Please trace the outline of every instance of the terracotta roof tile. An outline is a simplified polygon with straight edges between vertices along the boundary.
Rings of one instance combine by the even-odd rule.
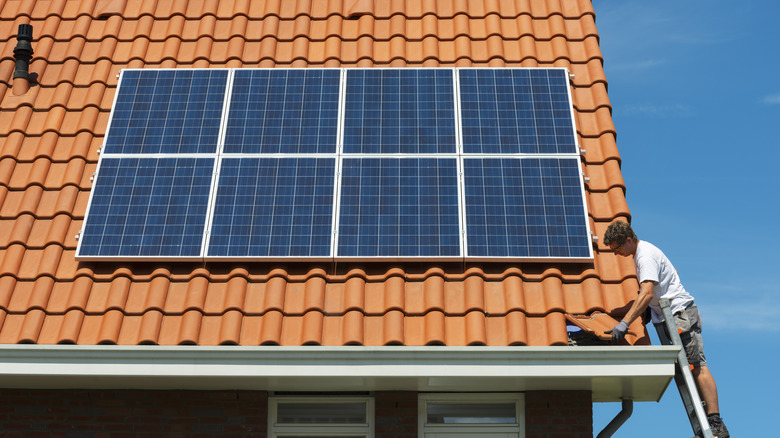
[[[103,315],[99,315],[95,316],[87,314],[83,320],[77,343],[84,345],[100,345],[104,344],[113,345],[118,344],[119,339],[119,335],[124,318],[124,314],[118,310],[112,310]]]
[[[153,310],[141,315],[124,315],[122,318],[122,323],[116,343],[122,345],[153,345],[157,344],[163,318],[162,312]]]
[[[165,345],[193,345],[202,344],[200,335],[203,331],[204,316],[200,312],[192,310],[187,312],[182,315],[166,315],[162,322],[160,330],[160,344]]]
[[[604,341],[611,341],[611,334],[607,334],[606,331],[611,330],[618,322],[621,315],[616,318],[604,313],[599,312],[595,312],[590,315],[566,315],[567,320],[591,334]],[[629,327],[625,340],[620,343],[627,344],[649,345],[650,341],[644,328],[640,321],[636,319]]]
[[[25,244],[29,248],[41,248],[47,245],[54,244],[64,244],[75,249],[75,240],[72,239],[80,229],[81,225],[81,221],[73,221],[68,215],[61,215],[57,216],[53,219],[47,219],[35,220],[32,215],[25,215],[13,220],[0,220],[0,223],[14,223],[6,227],[7,229],[0,236],[0,248],[15,243],[20,243]]]
[[[336,274],[320,267],[211,265],[192,268],[178,265],[79,263],[74,260],[77,234],[85,213],[91,183],[117,85],[117,75],[122,68],[413,66],[563,66],[573,72],[572,89],[579,140],[584,150],[588,210],[595,235],[600,236],[615,217],[630,218],[592,6],[589,0],[385,0],[152,1],[96,0],[38,2],[29,0],[0,2],[0,258],[0,342],[106,344],[293,345],[567,345],[564,313],[613,312],[635,298],[637,286],[632,261],[616,257],[602,246],[591,266],[523,265],[511,268],[451,266],[346,268]],[[16,28],[20,22],[34,25],[34,56],[30,68],[38,80],[26,95],[12,96],[10,89]]]
[[[30,338],[27,334],[22,332],[22,326],[29,316],[31,320],[35,318],[42,320],[43,311],[35,310],[27,314],[5,314],[2,319],[3,325],[3,329],[0,333],[0,343],[5,344],[28,343],[33,343],[37,341],[37,338]]]
[[[203,277],[197,277],[188,283],[172,283],[169,288],[163,307],[163,309],[168,315],[185,313],[192,310],[201,311],[204,307],[208,285],[208,280]]]

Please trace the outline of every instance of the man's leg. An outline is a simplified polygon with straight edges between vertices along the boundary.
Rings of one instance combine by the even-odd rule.
[[[715,438],[729,438],[730,434],[719,414],[718,396],[716,383],[706,364],[693,367],[692,373],[701,398],[705,403],[705,410],[707,414],[707,420]]]
[[[707,366],[695,366],[692,371],[700,396],[705,403],[706,414],[719,413],[719,409],[717,387],[714,379]]]
[[[689,363],[693,365],[692,374],[698,390],[700,397],[705,404],[705,410],[708,422],[715,438],[729,438],[729,433],[719,414],[719,406],[717,386],[714,379],[707,366],[701,334],[701,318],[695,304],[683,311],[675,315],[675,321],[678,327],[682,329],[681,337],[686,354]]]

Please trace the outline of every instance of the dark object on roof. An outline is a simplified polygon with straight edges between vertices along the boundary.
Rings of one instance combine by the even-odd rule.
[[[29,79],[29,64],[33,54],[32,44],[31,46],[33,27],[28,24],[20,24],[18,29],[17,40],[17,45],[14,49],[15,67],[13,78]]]

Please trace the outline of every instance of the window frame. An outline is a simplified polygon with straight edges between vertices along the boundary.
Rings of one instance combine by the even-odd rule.
[[[374,438],[375,418],[375,402],[373,396],[309,396],[282,395],[278,396],[269,396],[268,403],[268,438],[279,438],[293,436],[300,436],[315,437],[320,436],[327,437],[334,436]],[[278,412],[279,403],[319,403],[323,404],[350,403],[364,403],[366,411],[366,423],[360,424],[305,423],[307,424],[281,423],[276,422]]]
[[[505,434],[514,434],[519,438],[525,438],[525,406],[524,393],[419,393],[418,398],[418,436],[422,438],[433,436],[483,436],[490,437],[493,433],[502,434],[496,436],[508,436]],[[427,423],[428,413],[428,405],[432,403],[469,404],[494,403],[498,402],[515,402],[515,424],[475,423],[442,424],[431,424]]]

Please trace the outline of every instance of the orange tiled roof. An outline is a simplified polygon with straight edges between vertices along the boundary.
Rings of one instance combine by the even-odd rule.
[[[614,218],[629,216],[592,5],[589,0],[184,0],[160,1],[94,0],[69,1],[0,0],[0,343],[263,345],[566,345],[566,313],[610,312],[625,306],[635,296],[637,285],[632,263],[600,248],[593,264],[564,265],[424,264],[222,264],[76,263],[76,235],[83,222],[89,192],[116,87],[119,69],[146,67],[193,67],[484,66],[567,67],[575,75],[572,84],[579,143],[585,148],[586,197],[593,231],[599,236]],[[34,52],[30,70],[37,76],[28,93],[15,96],[12,90],[13,54],[18,24],[34,25]],[[648,342],[644,328],[637,323],[629,342]]]

